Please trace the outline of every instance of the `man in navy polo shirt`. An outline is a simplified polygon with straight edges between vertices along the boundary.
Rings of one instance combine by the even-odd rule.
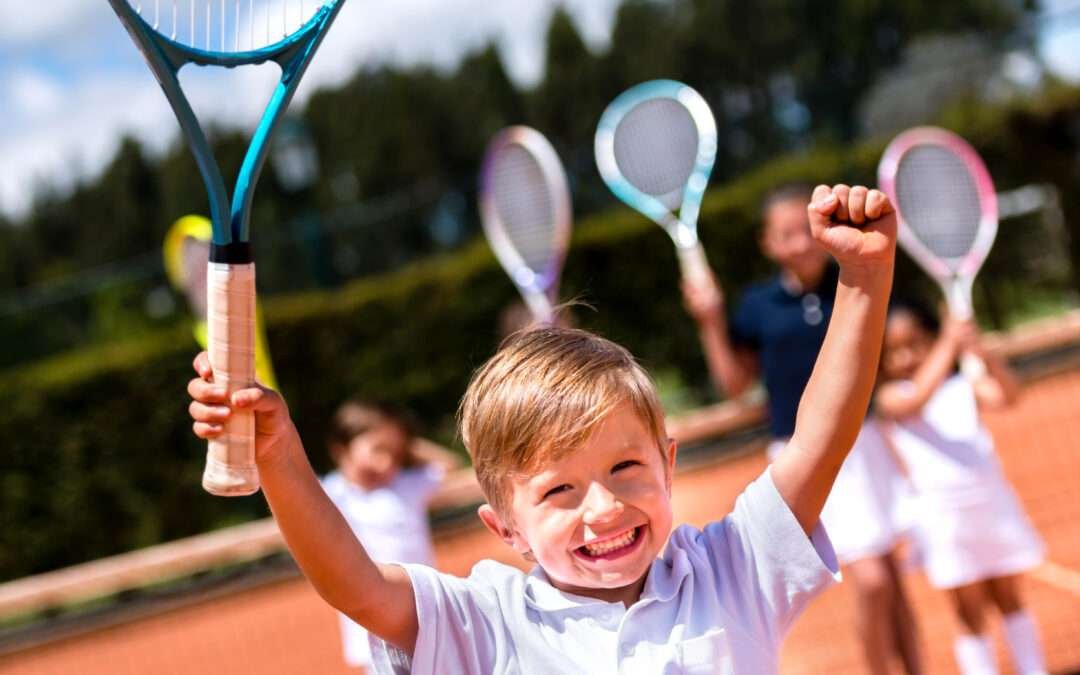
[[[780,268],[775,277],[745,289],[728,323],[723,295],[715,279],[696,287],[684,283],[683,291],[688,311],[696,320],[711,377],[718,389],[735,398],[741,394],[760,376],[768,395],[769,428],[773,439],[769,450],[782,447],[793,432],[798,405],[824,339],[838,282],[838,269],[811,237],[807,209],[812,185],[787,183],[769,192],[762,203],[759,242],[763,254]],[[915,627],[894,554],[900,533],[894,517],[898,472],[877,425],[868,420],[843,468],[821,516],[857,596],[857,625],[870,673],[888,675],[893,656],[899,657],[909,675],[922,672]]]

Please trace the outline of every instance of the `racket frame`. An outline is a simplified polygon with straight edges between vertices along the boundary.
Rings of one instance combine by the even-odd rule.
[[[554,320],[554,307],[557,303],[558,286],[572,232],[572,211],[569,184],[564,168],[553,146],[541,132],[527,126],[517,125],[503,129],[492,138],[486,149],[481,167],[479,185],[479,205],[483,229],[494,254],[519,291],[536,321],[549,326]],[[491,184],[497,159],[506,149],[516,145],[526,152],[537,162],[548,193],[552,196],[553,234],[553,253],[542,270],[532,270],[514,245],[498,212]]]
[[[879,163],[878,174],[879,184],[896,208],[898,220],[898,242],[911,258],[941,287],[951,316],[964,321],[973,319],[973,284],[976,276],[988,256],[996,237],[999,219],[996,193],[991,176],[977,151],[964,139],[951,131],[937,127],[921,126],[902,132],[888,145]],[[968,252],[961,256],[946,258],[938,256],[929,249],[905,220],[896,187],[896,180],[902,160],[912,148],[924,145],[940,146],[960,159],[974,182],[980,206],[980,218],[976,235]],[[961,371],[969,381],[976,382],[986,371],[985,363],[975,354],[965,353],[960,355]]]
[[[255,336],[256,332],[255,271],[250,240],[250,212],[254,189],[270,148],[270,141],[313,56],[345,0],[326,0],[299,29],[266,47],[230,52],[218,51],[182,44],[156,30],[127,0],[107,0],[147,62],[171,106],[198,167],[207,190],[212,227],[212,241],[207,283],[209,356],[216,381],[231,392],[255,385]],[[237,177],[231,200],[217,162],[195,114],[179,83],[179,70],[186,65],[233,67],[259,64],[274,60],[281,69],[281,76],[254,131]],[[225,496],[242,496],[259,490],[254,443],[254,415],[250,411],[234,410],[221,436],[209,442],[203,486],[209,493]]]
[[[711,273],[697,234],[697,223],[708,180],[715,162],[718,140],[715,121],[708,104],[698,92],[686,84],[669,79],[659,79],[641,83],[623,92],[610,103],[599,120],[594,141],[594,152],[599,173],[615,196],[662,227],[675,244],[684,277],[695,284],[706,279]],[[615,152],[615,133],[620,122],[637,106],[650,100],[667,98],[676,101],[687,110],[696,128],[698,136],[698,147],[693,167],[684,187],[678,216],[671,212],[659,198],[638,189],[624,176],[618,165]]]
[[[972,292],[974,279],[990,252],[998,229],[997,197],[991,177],[982,160],[972,146],[955,133],[941,128],[925,126],[910,129],[897,136],[887,147],[879,163],[878,172],[879,184],[896,208],[899,222],[898,242],[919,266],[941,286],[951,313],[959,319],[967,320],[973,317]],[[949,258],[939,257],[928,248],[905,220],[896,188],[896,180],[903,157],[913,148],[922,145],[940,146],[961,160],[975,184],[980,206],[980,219],[975,238],[968,252],[961,256]]]
[[[234,244],[246,244],[249,240],[250,207],[255,185],[267,157],[271,138],[305,71],[332,22],[343,5],[345,0],[328,0],[296,31],[274,43],[260,48],[233,52],[219,52],[182,44],[159,32],[133,8],[128,0],[108,0],[146,60],[174,111],[203,178],[210,200],[210,214],[213,227],[213,242],[217,249]],[[260,64],[273,60],[281,67],[282,75],[255,130],[238,174],[231,202],[221,171],[199,122],[180,85],[178,75],[181,68],[188,64],[234,68],[239,66]],[[228,255],[219,251],[217,257]]]

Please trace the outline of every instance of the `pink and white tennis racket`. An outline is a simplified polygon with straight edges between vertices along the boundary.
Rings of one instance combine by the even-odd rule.
[[[974,280],[992,247],[998,229],[998,214],[996,193],[990,176],[980,156],[964,139],[949,131],[934,127],[917,127],[901,133],[887,147],[878,167],[879,184],[897,208],[899,223],[898,241],[901,247],[942,287],[950,313],[964,321],[973,317],[972,290]],[[964,355],[961,365],[966,376],[975,377],[985,368],[975,356]]]

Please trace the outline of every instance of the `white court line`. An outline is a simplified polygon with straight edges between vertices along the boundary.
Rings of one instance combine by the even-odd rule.
[[[1055,588],[1069,592],[1080,597],[1080,571],[1075,570],[1046,560],[1042,565],[1031,572],[1031,576]]]

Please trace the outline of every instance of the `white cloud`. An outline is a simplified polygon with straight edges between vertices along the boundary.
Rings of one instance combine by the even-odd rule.
[[[49,0],[45,2],[37,2],[30,6],[26,2],[10,1],[0,4],[0,45],[9,46],[25,45],[66,35],[86,28],[86,23],[107,8],[101,0]]]
[[[10,94],[0,109],[0,209],[17,215],[29,207],[32,185],[42,180],[61,187],[79,177],[99,171],[112,154],[122,133],[132,133],[156,148],[162,148],[176,135],[177,125],[161,91],[108,6],[100,0],[52,0],[36,3],[31,13],[23,3],[0,3],[0,53],[7,65],[0,67],[0,90]],[[511,77],[523,84],[533,84],[541,77],[543,34],[557,0],[500,2],[488,0],[398,0],[394,2],[348,0],[307,73],[295,100],[300,103],[317,87],[343,83],[360,65],[390,62],[402,64],[430,63],[450,69],[464,53],[492,40],[498,43]],[[208,72],[182,73],[182,82],[198,114],[223,122],[251,127],[263,107],[277,76],[262,69],[241,68],[226,77],[228,84]],[[605,45],[618,0],[563,0],[589,45],[598,50]]]
[[[55,78],[38,71],[28,69],[13,73],[4,84],[4,89],[8,92],[9,100],[8,104],[21,115],[27,117],[35,117],[53,113],[58,109],[64,98],[63,84]]]

